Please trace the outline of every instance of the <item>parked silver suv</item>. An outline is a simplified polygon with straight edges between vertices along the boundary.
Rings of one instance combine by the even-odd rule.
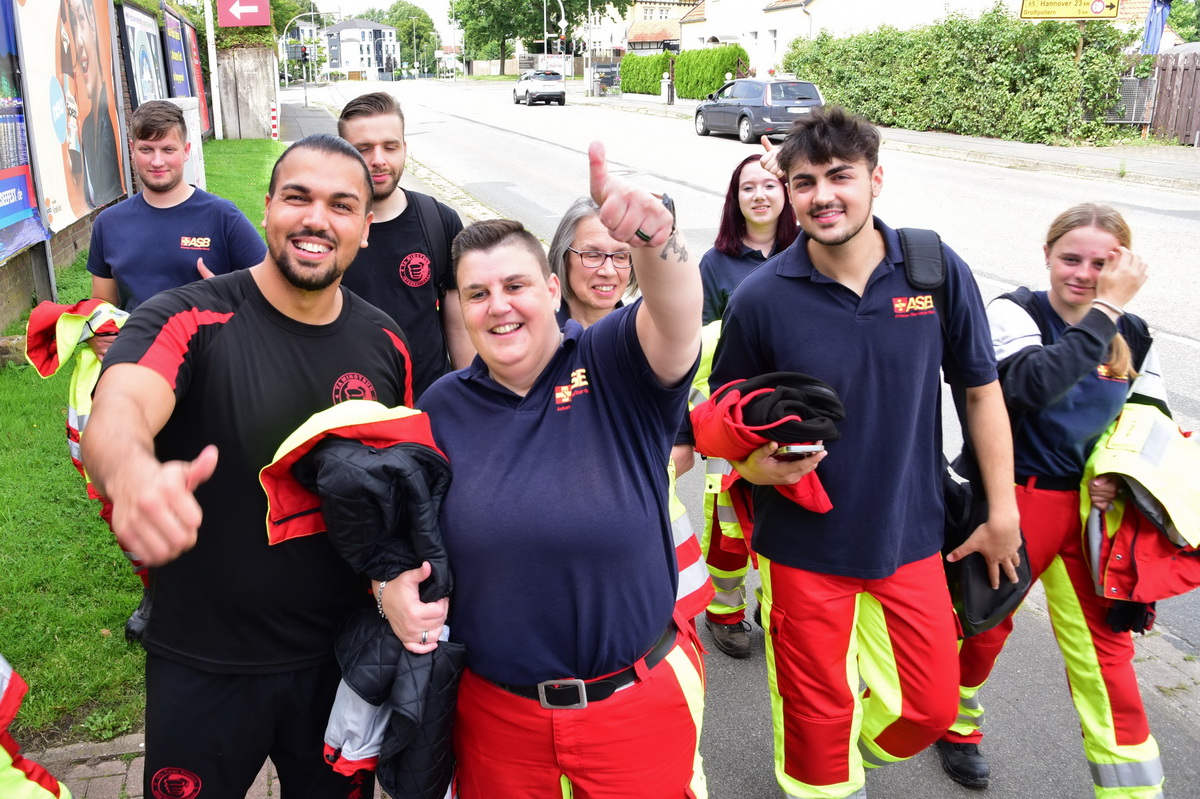
[[[558,71],[528,70],[521,75],[513,91],[513,103],[519,103],[523,100],[526,105],[530,106],[539,101],[547,103],[555,101],[561,106],[565,105],[565,82],[562,75]]]

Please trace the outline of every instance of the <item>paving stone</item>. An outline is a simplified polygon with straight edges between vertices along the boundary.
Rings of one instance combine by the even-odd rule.
[[[87,781],[85,798],[90,799],[121,799],[121,790],[125,780],[125,774],[119,774],[110,776],[98,777]]]
[[[144,764],[144,757],[136,757],[129,765],[125,786],[127,795],[132,799],[135,799],[143,796]]]

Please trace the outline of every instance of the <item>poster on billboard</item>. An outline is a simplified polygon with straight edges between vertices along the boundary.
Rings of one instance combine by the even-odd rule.
[[[0,4],[0,263],[30,246],[48,238],[48,234],[42,225],[36,204],[36,197],[31,178],[23,96],[19,77],[17,48],[11,4]]]
[[[190,73],[195,94],[199,104],[200,124],[204,135],[212,132],[212,126],[207,105],[207,97],[204,82],[197,34],[195,27],[184,21],[184,31],[191,68]]]
[[[189,70],[188,60],[183,38],[182,25],[180,18],[164,8],[164,46],[167,56],[170,97],[190,97],[192,93],[188,74]]]
[[[124,44],[127,77],[132,103],[135,108],[148,100],[167,99],[167,90],[164,62],[158,25],[154,15],[126,2],[121,8],[122,22],[121,32]]]
[[[124,147],[117,146],[119,88],[115,79],[110,0],[19,0],[14,6],[27,95],[25,99],[27,124],[46,222],[55,233],[88,213],[115,200],[125,192],[123,158]]]

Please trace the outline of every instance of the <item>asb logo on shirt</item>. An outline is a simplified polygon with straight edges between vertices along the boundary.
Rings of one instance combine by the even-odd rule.
[[[569,410],[574,396],[590,393],[588,381],[585,368],[578,368],[571,373],[571,380],[569,384],[556,387],[554,396],[558,411]]]
[[[377,400],[377,394],[371,381],[361,373],[346,373],[336,381],[332,394],[332,399],[335,404],[348,400]]]
[[[932,314],[935,310],[932,296],[928,294],[910,297],[893,297],[893,307],[896,318],[904,318]]]
[[[423,253],[418,252],[409,255],[403,259],[399,266],[399,274],[403,282],[414,288],[425,285],[429,281],[432,272],[430,258]]]
[[[182,249],[203,250],[209,250],[211,246],[211,237],[203,237],[181,236],[181,241],[180,245]]]

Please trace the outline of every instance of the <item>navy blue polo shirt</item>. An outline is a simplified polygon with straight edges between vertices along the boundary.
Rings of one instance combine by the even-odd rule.
[[[657,642],[672,616],[677,579],[668,508],[666,471],[670,447],[686,402],[691,377],[670,389],[660,386],[642,351],[635,324],[639,301],[611,313],[585,331],[574,321],[566,322],[563,344],[524,398],[493,381],[479,356],[470,367],[440,378],[420,399],[420,407],[429,413],[434,436],[453,467],[453,479],[441,513],[441,527],[456,580],[450,620],[452,639],[465,642],[469,668],[492,681],[526,685],[557,678],[593,678],[630,666]]]
[[[705,253],[700,262],[700,269],[703,286],[703,307],[702,324],[706,325],[721,319],[733,292],[744,279],[767,260],[760,250],[746,246],[743,242],[741,254],[736,257],[730,256],[715,247],[711,248]],[[771,257],[777,254],[773,246]]]
[[[846,418],[838,425],[843,437],[827,444],[828,454],[816,471],[834,506],[824,515],[804,509],[770,487],[754,488],[755,522],[753,548],[780,564],[830,574],[871,579],[887,577],[900,567],[940,551],[943,535],[941,401],[941,369],[944,337],[929,294],[912,288],[905,275],[898,234],[875,218],[874,225],[885,239],[886,255],[869,278],[862,297],[817,271],[808,256],[806,235],[744,280],[729,304],[710,382],[714,389],[730,381],[776,371],[796,371],[814,376],[834,386],[845,406]],[[946,328],[965,387],[985,385],[998,378],[988,325],[978,288],[966,264],[947,247]]]

